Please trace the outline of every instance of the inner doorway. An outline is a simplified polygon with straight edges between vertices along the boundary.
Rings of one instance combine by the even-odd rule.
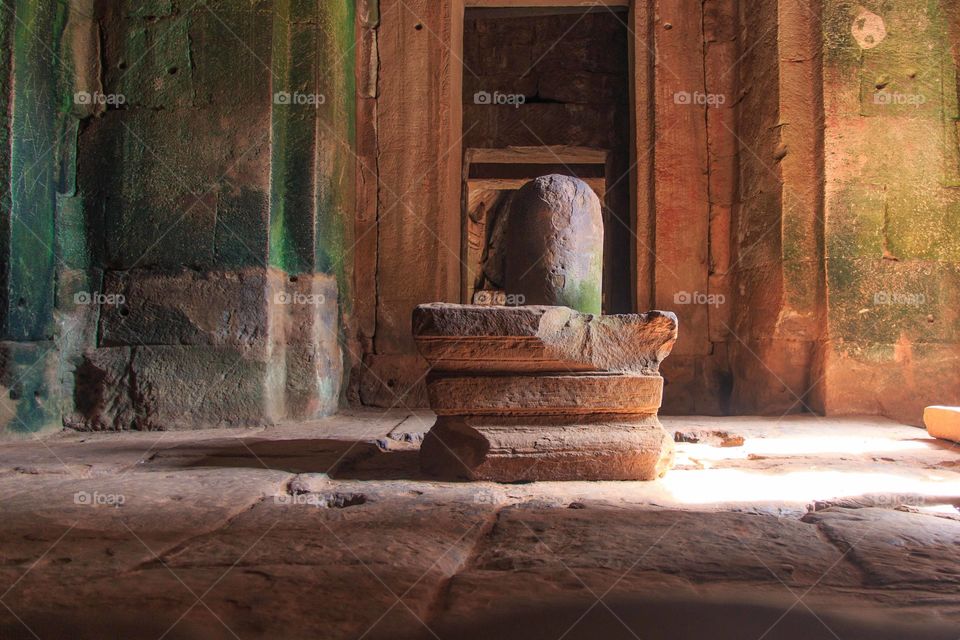
[[[468,8],[464,16],[463,63],[463,260],[465,264],[461,290],[465,299],[487,281],[479,264],[496,246],[495,224],[487,224],[487,216],[495,216],[512,191],[531,178],[553,172],[582,178],[597,192],[604,206],[604,313],[633,312],[632,236],[630,180],[631,98],[629,38],[626,7],[604,7]],[[485,157],[508,157],[535,149],[530,161],[482,162]]]

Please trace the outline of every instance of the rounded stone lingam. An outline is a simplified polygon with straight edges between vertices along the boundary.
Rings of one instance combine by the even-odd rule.
[[[509,294],[522,294],[527,304],[565,306],[584,313],[600,314],[601,310],[603,237],[602,209],[599,199],[587,183],[575,177],[553,174],[536,178],[518,190],[510,210],[505,238],[504,289]]]

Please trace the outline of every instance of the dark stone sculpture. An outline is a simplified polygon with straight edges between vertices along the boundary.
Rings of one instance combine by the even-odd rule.
[[[578,178],[554,174],[537,178],[524,185],[513,198],[505,235],[505,261],[504,288],[507,294],[523,295],[526,304],[564,306],[586,313],[600,314],[601,310],[603,235],[603,222],[600,200],[589,186]]]

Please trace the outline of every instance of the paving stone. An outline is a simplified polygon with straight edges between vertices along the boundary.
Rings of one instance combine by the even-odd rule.
[[[0,564],[27,569],[31,559],[45,554],[45,566],[70,575],[87,579],[132,570],[184,541],[218,528],[266,496],[276,494],[290,474],[274,471],[251,471],[244,468],[201,471],[126,472],[110,476],[84,479],[54,476],[31,476],[32,490],[3,497],[3,545]],[[30,577],[42,577],[30,571]]]
[[[767,638],[946,638],[955,639],[960,617],[957,519],[895,510],[915,504],[948,512],[960,499],[960,473],[943,463],[960,459],[960,454],[917,430],[877,420],[816,418],[669,418],[671,430],[717,429],[745,436],[743,448],[677,443],[677,449],[704,455],[704,469],[674,471],[667,482],[539,482],[523,484],[435,482],[408,472],[415,443],[383,451],[375,439],[406,432],[407,413],[364,413],[266,429],[152,433],[63,434],[0,445],[0,579],[5,603],[41,638],[182,638],[387,638],[513,638],[554,640],[572,626],[567,638],[698,637],[759,637],[803,594],[803,598]],[[910,490],[910,500],[886,503],[890,508],[825,508],[800,518],[805,502],[840,500],[849,505],[885,504],[856,493],[865,486]],[[9,610],[0,606],[0,638],[34,638]]]
[[[960,522],[950,519],[889,509],[867,508],[857,509],[832,508],[807,515],[803,520],[819,525],[835,543],[847,551],[849,559],[863,572],[866,582],[871,586],[887,588],[913,586],[935,591],[948,590],[955,592],[960,584]]]
[[[572,569],[601,567],[622,573],[629,570],[650,571],[681,576],[694,582],[780,581],[792,587],[809,586],[821,581],[828,585],[854,586],[859,582],[850,567],[842,565],[842,551],[818,533],[816,527],[796,520],[746,514],[666,511],[627,511],[588,504],[586,509],[550,510],[530,510],[508,509],[501,513],[490,541],[478,555],[475,567],[479,570],[518,571],[547,566]]]

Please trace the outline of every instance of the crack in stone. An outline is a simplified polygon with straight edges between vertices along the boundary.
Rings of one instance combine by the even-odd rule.
[[[144,570],[166,566],[169,561],[184,552],[197,541],[208,538],[212,535],[229,527],[238,519],[266,501],[271,495],[262,495],[257,497],[248,505],[223,519],[221,523],[203,532],[191,535],[184,539],[159,552],[150,551],[154,557],[149,560],[139,563],[130,569],[124,571],[119,575],[125,575]],[[296,474],[291,474],[278,484],[278,490],[284,490],[294,478]]]
[[[830,531],[820,523],[810,522],[804,516],[800,521],[814,526],[818,536],[824,541],[837,549],[842,554],[839,560],[829,569],[828,574],[838,570],[842,565],[846,565],[846,571],[855,571],[859,584],[858,588],[862,589],[869,586],[867,571],[857,560],[854,552],[854,547],[838,536],[831,535]],[[817,585],[812,585],[809,589],[814,590]],[[820,577],[821,581],[827,574]]]
[[[483,547],[485,542],[491,539],[499,523],[502,514],[508,506],[504,505],[496,509],[487,519],[465,558],[446,579],[442,580],[426,608],[424,618],[428,625],[432,624],[440,615],[448,610],[450,601],[450,596],[454,580],[460,575],[474,567]]]

